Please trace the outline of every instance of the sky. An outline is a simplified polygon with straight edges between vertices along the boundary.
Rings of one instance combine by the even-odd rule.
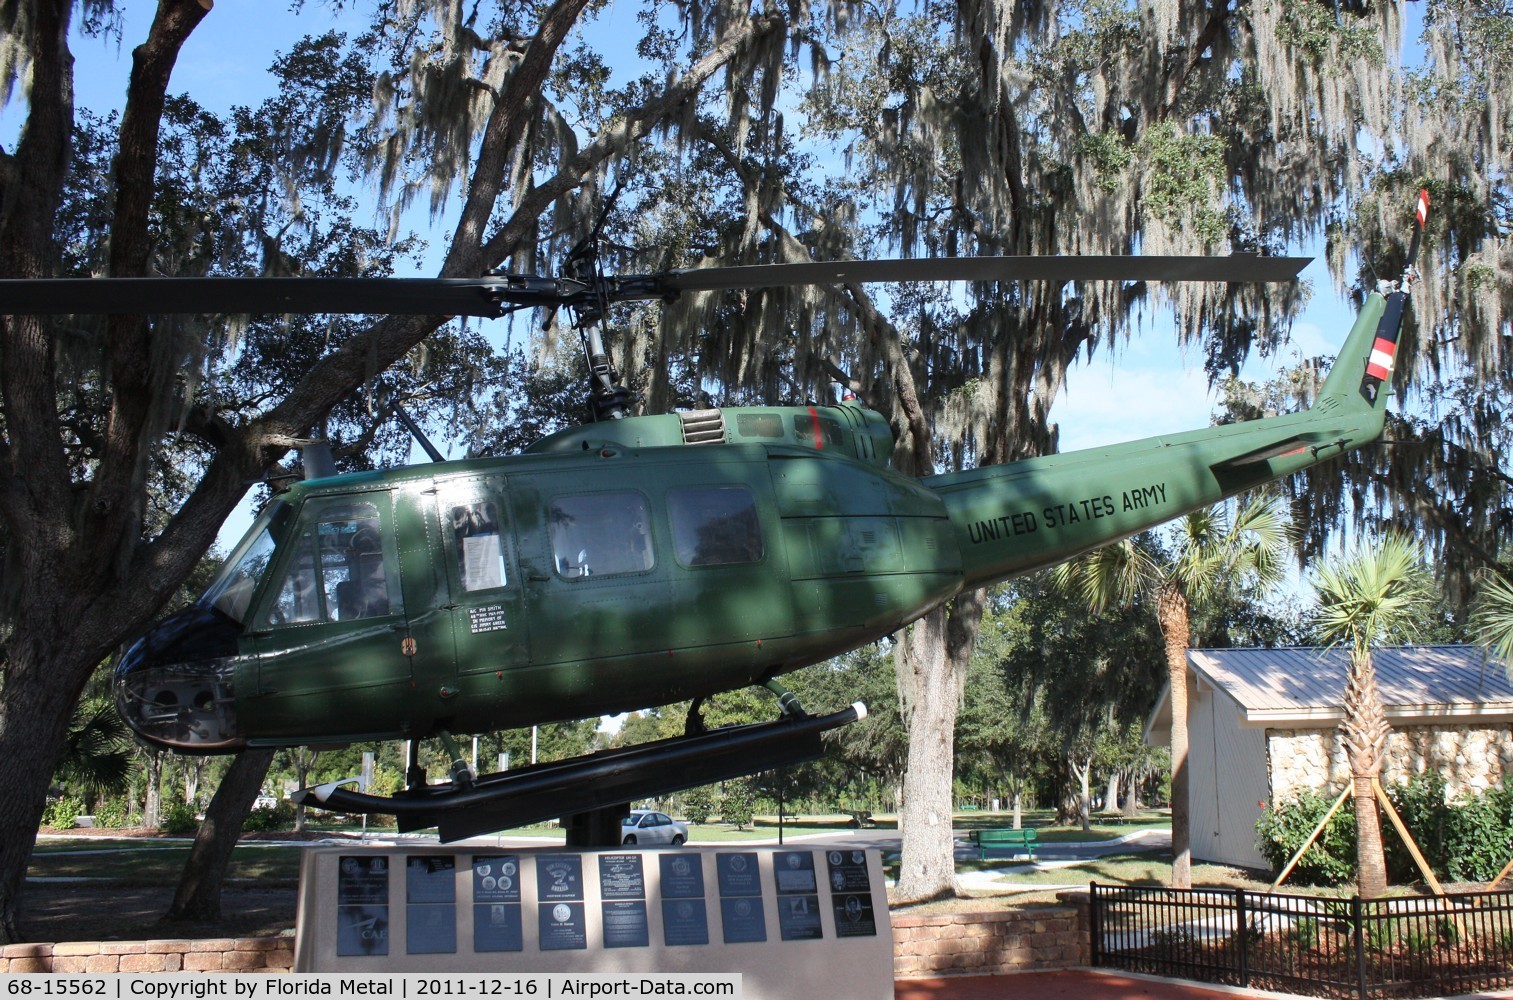
[[[1091,362],[1071,369],[1065,394],[1053,405],[1052,417],[1059,425],[1063,452],[1208,425],[1217,397],[1208,387],[1200,352],[1177,349],[1169,321],[1144,323],[1124,346],[1100,350]],[[285,50],[302,34],[326,30],[334,21],[328,7],[312,1],[302,14],[255,0],[219,0],[185,45],[174,72],[172,90],[187,94],[214,112],[256,103],[270,92],[274,83],[266,70],[276,51]],[[76,63],[76,104],[98,111],[121,106],[132,46],[144,37],[155,4],[134,0],[117,2],[124,15],[121,43],[77,37],[72,42]],[[1250,381],[1264,381],[1299,358],[1333,353],[1348,331],[1353,311],[1337,294],[1322,260],[1317,260],[1303,273],[1313,290],[1309,306],[1292,331],[1292,344],[1269,359],[1253,358],[1240,374]],[[625,58],[614,60],[617,84],[639,69],[628,49],[640,35],[632,4],[608,7],[594,32],[605,38],[620,39]],[[433,225],[421,211],[407,221],[437,248],[451,231],[446,219]],[[15,100],[0,112],[0,142],[11,144],[25,107]],[[222,533],[222,547],[232,544],[251,520],[245,504]],[[337,20],[337,28],[357,29],[362,19],[348,13]]]

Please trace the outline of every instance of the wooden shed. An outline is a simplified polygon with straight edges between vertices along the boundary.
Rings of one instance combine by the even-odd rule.
[[[1190,786],[1193,855],[1196,859],[1263,869],[1267,864],[1255,845],[1254,826],[1269,801],[1294,797],[1304,787],[1338,794],[1350,775],[1338,732],[1349,651],[1291,647],[1267,649],[1194,649],[1188,655]],[[1445,779],[1452,798],[1491,787],[1513,770],[1513,685],[1502,665],[1487,658],[1480,646],[1385,647],[1374,654],[1379,687],[1393,731],[1382,778],[1388,785],[1435,770]],[[1169,691],[1163,691],[1146,724],[1147,743],[1170,744]]]

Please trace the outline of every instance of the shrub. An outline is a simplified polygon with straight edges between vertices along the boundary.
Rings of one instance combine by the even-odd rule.
[[[1332,804],[1334,797],[1310,790],[1300,794],[1296,799],[1272,804],[1257,822],[1257,846],[1274,870],[1279,872],[1313,830]],[[1304,884],[1336,886],[1353,881],[1355,874],[1355,816],[1347,805],[1338,810],[1325,830],[1298,862],[1290,878]]]
[[[98,804],[94,812],[96,825],[102,827],[112,829],[120,829],[128,826],[131,818],[125,800],[111,799]]]
[[[252,810],[243,824],[242,830],[254,832],[286,830],[292,828],[294,816],[294,807],[284,799],[272,807],[260,807]]]
[[[1510,858],[1509,830],[1513,830],[1513,787],[1498,786],[1468,798],[1447,803],[1445,781],[1437,774],[1418,775],[1389,789],[1388,795],[1432,870],[1443,880],[1455,882],[1486,882],[1493,879]],[[1257,824],[1257,845],[1274,870],[1279,871],[1333,801],[1315,792],[1305,792],[1296,799],[1274,805]],[[1303,884],[1340,885],[1355,879],[1355,816],[1349,803],[1338,812],[1323,835],[1300,861],[1292,877]],[[1381,822],[1390,880],[1400,884],[1416,882],[1423,876],[1385,814]]]
[[[725,782],[721,806],[721,814],[724,822],[740,829],[751,823],[754,816],[755,797],[750,781],[743,778]]]
[[[683,813],[688,822],[696,824],[703,824],[707,823],[715,808],[715,796],[713,786],[706,785],[693,788],[683,794]]]
[[[187,803],[179,802],[173,804],[164,814],[161,823],[162,831],[170,835],[183,835],[196,831],[199,824],[192,806]]]
[[[1513,830],[1513,787],[1498,786],[1455,806],[1456,821],[1447,839],[1443,872],[1450,881],[1486,882],[1496,877],[1510,858],[1509,830]]]
[[[71,796],[66,795],[48,804],[43,814],[42,825],[54,829],[69,829],[73,827],[77,818],[84,813],[85,807],[82,801]]]
[[[1410,955],[1421,956],[1433,950],[1436,943],[1435,938],[1427,932],[1419,929],[1412,929],[1403,938],[1405,949]]]
[[[1319,940],[1319,924],[1317,918],[1305,916],[1299,918],[1296,923],[1293,934],[1297,944],[1301,950],[1311,950],[1316,946]]]

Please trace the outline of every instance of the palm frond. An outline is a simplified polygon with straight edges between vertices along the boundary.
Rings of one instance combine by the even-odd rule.
[[[1479,641],[1486,646],[1513,680],[1513,583],[1498,575],[1488,574],[1481,583],[1471,618],[1471,626]]]
[[[1320,641],[1328,647],[1347,642],[1355,655],[1364,655],[1370,648],[1392,638],[1412,639],[1428,616],[1433,602],[1428,569],[1423,564],[1416,542],[1409,536],[1394,533],[1378,540],[1360,539],[1346,555],[1330,560],[1317,570],[1313,586],[1320,602],[1313,619]]]

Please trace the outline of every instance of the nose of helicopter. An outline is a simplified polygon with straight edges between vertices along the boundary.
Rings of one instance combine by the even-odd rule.
[[[196,605],[171,615],[131,645],[115,666],[115,696],[118,710],[130,727],[145,740],[163,748],[198,753],[234,752],[246,746],[236,727],[233,682],[240,628],[234,620],[212,607]]]

